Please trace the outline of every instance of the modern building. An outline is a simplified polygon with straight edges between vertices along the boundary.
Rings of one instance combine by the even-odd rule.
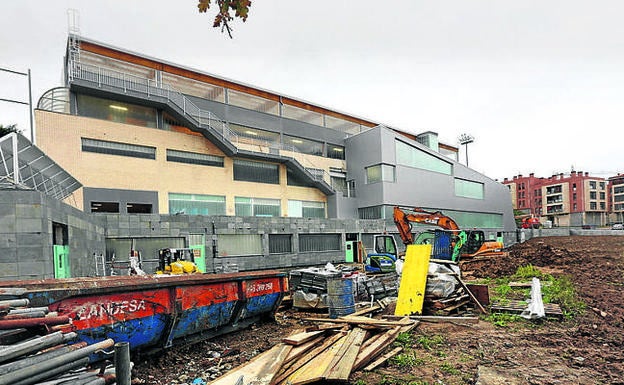
[[[521,175],[515,176],[510,180],[505,178],[503,182],[510,189],[513,209],[541,218],[543,223],[549,221],[555,226],[604,226],[609,221],[608,212],[608,196],[607,181],[603,178],[590,176],[588,172],[572,171],[568,176],[561,173],[547,178],[537,177],[532,173],[527,177]]]
[[[127,255],[129,250],[143,248],[150,257],[161,246],[183,247],[200,246],[207,256],[207,271],[214,271],[231,263],[244,270],[317,264],[345,257],[346,243],[360,240],[370,248],[374,234],[384,231],[397,233],[391,217],[394,205],[443,211],[464,228],[482,228],[489,239],[503,237],[508,245],[516,241],[515,224],[508,190],[504,185],[459,163],[457,147],[439,142],[436,132],[427,131],[417,135],[367,119],[278,93],[70,34],[68,39],[64,65],[65,85],[47,91],[39,100],[35,114],[37,148],[78,182],[76,189],[62,200],[72,208],[55,208],[57,215],[34,227],[21,226],[21,211],[55,205],[46,198],[31,197],[24,209],[13,191],[7,198],[13,201],[6,210],[11,213],[11,224],[25,241],[30,234],[63,234],[45,243],[69,247],[69,255],[81,255],[80,263],[69,259],[77,274],[87,274],[92,253],[104,253],[107,263]],[[75,238],[83,233],[96,238],[85,251],[77,246]],[[10,243],[5,250],[13,261],[19,249]],[[49,277],[50,268],[37,276]],[[74,227],[85,220],[90,226]]]

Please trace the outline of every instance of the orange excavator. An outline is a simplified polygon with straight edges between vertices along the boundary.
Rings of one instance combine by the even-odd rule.
[[[417,208],[409,209],[409,213],[400,207],[395,205],[393,214],[395,223],[404,244],[414,244],[433,243],[432,259],[449,259],[457,263],[460,258],[468,259],[478,256],[495,256],[504,254],[502,243],[497,241],[486,241],[484,232],[480,230],[461,230],[454,220],[439,211],[432,212]],[[443,229],[422,233],[415,241],[412,232],[412,223],[435,225]]]

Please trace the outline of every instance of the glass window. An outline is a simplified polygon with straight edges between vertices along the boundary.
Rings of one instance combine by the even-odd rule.
[[[300,108],[286,104],[282,105],[282,116],[286,118],[294,119],[300,121],[321,126],[323,126],[323,115],[319,113]]]
[[[224,88],[192,79],[168,73],[163,71],[162,74],[162,80],[164,84],[170,85],[176,90],[185,94],[199,97],[224,103],[225,101],[224,94]]]
[[[82,151],[113,155],[116,155],[149,159],[156,159],[156,148],[154,147],[142,146],[124,143],[104,141],[86,138],[81,138],[82,146]]]
[[[337,130],[353,135],[358,133],[362,130],[358,123],[351,122],[344,119],[334,117],[329,115],[325,115],[325,127]]]
[[[292,252],[292,234],[269,234],[269,254],[290,253]]]
[[[293,136],[283,135],[283,143],[286,150],[290,150],[301,153],[306,154],[321,156],[323,156],[323,143],[311,140]]]
[[[245,181],[261,183],[279,184],[279,168],[277,164],[273,164],[267,163],[235,159],[233,163],[234,180],[241,181]]]
[[[328,146],[327,156],[328,158],[345,160],[345,147],[336,145],[330,144]]]
[[[325,218],[325,202],[304,201],[294,200],[288,200],[288,216],[291,217],[319,218]]]
[[[595,210],[597,209],[597,205],[596,202],[590,202],[590,210]]]
[[[300,252],[330,251],[339,251],[341,244],[341,234],[299,234],[299,248]]]
[[[380,182],[396,182],[395,171],[395,167],[391,165],[383,164],[367,167],[366,170],[367,184],[375,183]]]
[[[590,189],[596,189],[596,181],[590,181],[589,183]]]
[[[119,213],[119,203],[117,202],[90,202],[90,208],[92,213]]]
[[[246,197],[235,197],[235,215],[240,216],[253,216],[274,217],[278,217],[281,215],[280,200],[278,199],[252,198]]]
[[[271,143],[275,143],[279,144],[280,140],[280,136],[279,133],[268,131],[230,123],[229,126],[231,130],[235,132],[238,136],[238,140],[243,143],[251,144],[270,145]]]
[[[152,204],[138,203],[127,203],[126,205],[126,209],[128,214],[134,213],[135,214],[147,214],[152,213]]]
[[[105,99],[81,94],[77,94],[77,109],[78,115],[99,119],[107,120],[116,122],[154,128],[157,128],[157,114],[156,109],[122,102],[115,100]]]
[[[590,194],[590,199],[596,199],[596,195],[597,196],[595,191],[591,191]]]
[[[245,93],[228,89],[228,104],[241,107],[248,109],[271,114],[275,115],[279,115],[279,109],[278,102],[257,96],[252,95]]]
[[[220,167],[224,167],[224,157],[220,156],[188,152],[175,150],[167,149],[167,161],[174,162],[193,164],[211,166]]]
[[[455,195],[458,196],[477,199],[484,199],[484,184],[482,183],[465,180],[455,178]],[[523,197],[524,199],[524,192]]]
[[[289,168],[287,168],[287,185],[291,186],[308,187],[312,187],[312,185],[310,181],[302,177]]]
[[[199,215],[225,215],[226,211],[226,203],[225,196],[189,194],[169,193],[169,214],[176,214]]]
[[[599,195],[601,200],[605,200],[606,198],[606,193],[604,192],[600,192]]]
[[[452,164],[445,161],[417,148],[396,139],[396,160],[397,164],[405,166],[418,168],[430,171],[451,175],[452,173]]]
[[[262,255],[262,237],[258,234],[217,234],[218,250],[218,255],[223,257],[228,256],[259,255]]]

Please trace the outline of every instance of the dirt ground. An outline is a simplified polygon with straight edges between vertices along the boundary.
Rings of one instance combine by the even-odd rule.
[[[482,318],[478,323],[421,323],[413,331],[409,341],[413,354],[397,356],[373,372],[356,372],[351,375],[349,384],[406,384],[415,385],[438,384],[478,384],[482,385],[515,384],[624,384],[624,298],[622,291],[624,284],[624,236],[573,236],[538,238],[513,246],[508,256],[492,260],[471,261],[461,264],[465,280],[480,278],[498,278],[513,275],[519,266],[533,265],[542,271],[557,277],[566,276],[572,281],[580,299],[585,305],[585,310],[573,317],[562,320],[518,321],[497,325]],[[256,354],[268,349],[293,330],[302,327],[299,318],[309,316],[288,309],[278,313],[275,320],[255,325],[248,329],[191,346],[172,349],[158,356],[138,360],[133,375],[133,384],[201,384],[248,360]]]

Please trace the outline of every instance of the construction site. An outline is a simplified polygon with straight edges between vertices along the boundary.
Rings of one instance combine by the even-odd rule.
[[[307,101],[86,38],[70,23],[63,59],[63,82],[42,94],[32,115],[31,139],[13,130],[0,139],[0,384],[71,384],[286,385],[322,383],[421,385],[446,384],[624,384],[623,333],[624,231],[606,224],[606,215],[579,215],[544,226],[533,214],[514,215],[509,187],[459,162],[459,147],[441,142],[436,131],[414,133]],[[543,187],[545,199],[539,203],[549,217],[564,218],[564,193],[597,195],[606,207],[607,187],[623,197],[621,188],[588,179],[572,189]]]

